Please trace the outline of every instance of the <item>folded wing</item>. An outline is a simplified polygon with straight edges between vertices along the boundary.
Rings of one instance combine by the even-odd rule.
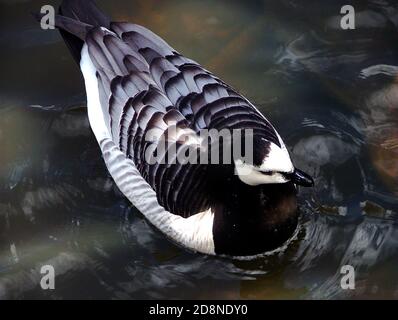
[[[87,34],[85,39],[90,57],[95,67],[99,87],[101,108],[109,134],[125,155],[133,161],[140,173],[156,192],[159,203],[167,210],[185,218],[208,209],[211,204],[209,169],[207,165],[184,163],[179,163],[176,158],[189,148],[200,151],[201,143],[199,134],[202,129],[253,129],[255,133],[281,147],[282,142],[272,126],[250,102],[208,71],[195,62],[178,53],[159,37],[143,27],[127,23],[110,23],[110,30],[100,27],[92,28]]]

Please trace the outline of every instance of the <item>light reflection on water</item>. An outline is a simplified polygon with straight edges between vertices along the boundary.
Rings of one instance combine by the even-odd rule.
[[[189,253],[171,243],[149,225],[118,191],[107,173],[85,115],[83,86],[77,69],[57,33],[39,31],[28,14],[39,6],[35,1],[0,1],[2,22],[0,36],[2,69],[0,105],[0,298],[252,298],[256,299],[303,298],[398,298],[397,248],[398,174],[396,162],[398,151],[397,39],[398,7],[392,2],[371,1],[358,3],[358,31],[344,32],[337,28],[340,6],[338,2],[308,5],[308,1],[282,1],[272,5],[267,2],[209,1],[119,1],[99,3],[117,19],[136,21],[156,31],[180,51],[198,61],[244,93],[273,121],[286,140],[296,164],[317,178],[314,190],[302,190],[300,200],[303,214],[297,238],[281,252],[251,261],[235,261]],[[38,287],[42,264],[54,264],[57,275],[55,292],[45,292]],[[340,288],[340,266],[352,264],[357,270],[356,291],[345,291]]]

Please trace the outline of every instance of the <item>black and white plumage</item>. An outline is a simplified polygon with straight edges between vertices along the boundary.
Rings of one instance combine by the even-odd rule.
[[[252,255],[276,248],[291,236],[296,226],[297,218],[295,195],[296,191],[294,183],[311,184],[310,178],[294,168],[282,139],[272,125],[249,101],[197,63],[178,53],[162,39],[144,27],[130,23],[112,22],[90,1],[69,0],[62,3],[56,24],[80,66],[85,81],[89,122],[100,146],[108,169],[120,190],[145,216],[156,227],[182,246],[207,254]],[[191,147],[200,149],[201,144],[199,132],[204,129],[252,129],[255,143],[253,163],[248,164],[237,161],[228,165],[184,164],[176,162],[147,162],[146,153],[149,149],[159,151],[158,144],[165,140],[173,145],[178,153],[184,151],[187,144]],[[240,173],[248,167],[255,170],[249,175]],[[167,148],[159,158],[168,156]],[[149,131],[152,138],[147,138]]]

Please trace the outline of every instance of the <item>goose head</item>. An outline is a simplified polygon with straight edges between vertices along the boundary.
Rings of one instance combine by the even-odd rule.
[[[251,186],[255,186],[265,184],[281,184],[289,182],[299,186],[310,187],[314,185],[313,178],[301,170],[294,167],[289,154],[281,139],[279,147],[276,143],[269,141],[262,137],[254,137],[253,150],[253,155],[252,160],[248,162],[241,159],[237,159],[234,161],[235,167],[235,173],[243,183]]]
[[[309,175],[294,167],[288,152],[283,143],[279,146],[272,142],[260,138],[254,141],[254,153],[252,161],[248,162],[241,159],[234,160],[234,174],[229,177],[222,193],[222,198],[214,207],[215,213],[213,231],[216,251],[221,254],[236,256],[249,256],[276,249],[285,243],[294,233],[298,224],[297,185],[311,187],[314,182]]]

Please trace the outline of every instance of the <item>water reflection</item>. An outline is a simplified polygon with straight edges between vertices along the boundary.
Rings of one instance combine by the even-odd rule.
[[[398,174],[396,163],[398,150],[397,75],[398,66],[397,27],[398,7],[391,1],[371,1],[358,3],[358,29],[353,32],[341,32],[338,28],[339,2],[324,3],[293,0],[277,2],[198,1],[116,1],[112,2],[100,1],[105,9],[119,19],[136,21],[149,27],[164,37],[181,52],[200,62],[246,94],[271,118],[287,141],[295,163],[315,177],[317,186],[312,190],[301,190],[301,223],[295,239],[283,250],[249,261],[236,261],[193,254],[174,245],[152,228],[118,191],[107,172],[87,120],[82,83],[77,69],[57,34],[39,31],[28,15],[38,4],[29,0],[17,2],[0,1],[0,5],[9,13],[2,21],[0,40],[3,49],[0,61],[11,61],[2,69],[7,76],[0,79],[0,234],[0,298],[256,298],[398,298],[397,248]],[[55,293],[39,289],[40,267],[45,264],[54,264],[58,274]],[[357,270],[357,289],[352,292],[340,288],[340,267],[346,264],[352,264]]]

